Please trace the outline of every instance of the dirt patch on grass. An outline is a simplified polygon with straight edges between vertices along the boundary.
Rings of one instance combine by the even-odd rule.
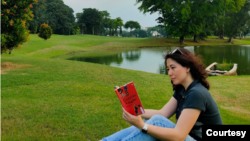
[[[15,64],[11,62],[3,62],[5,63],[1,63],[1,74],[8,74],[5,72],[16,69],[23,67],[30,66],[27,64]]]

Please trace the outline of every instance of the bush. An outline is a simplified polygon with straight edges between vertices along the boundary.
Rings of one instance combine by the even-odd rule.
[[[227,69],[227,71],[231,70],[234,64],[233,63],[232,64],[230,60],[230,63],[227,63],[226,60],[223,59],[223,63],[222,64],[218,64],[214,67],[216,67],[216,70],[226,71]]]
[[[73,35],[81,33],[80,32],[80,28],[77,26],[78,27],[74,27],[76,28],[72,30],[72,33]]]
[[[45,40],[49,39],[50,38],[52,34],[52,30],[50,26],[47,24],[44,23],[40,26],[38,36],[44,39]]]

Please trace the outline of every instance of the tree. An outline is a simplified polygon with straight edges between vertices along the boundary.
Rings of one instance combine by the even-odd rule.
[[[78,23],[74,23],[73,26],[71,33],[71,34],[75,35],[76,34],[80,34],[80,29],[78,25],[76,24]]]
[[[123,25],[123,20],[119,17],[117,17],[116,20],[118,27],[119,29],[120,27],[120,36],[122,32],[122,27],[124,24]],[[117,31],[116,29],[116,33],[117,35]]]
[[[243,37],[245,37],[249,32],[250,34],[250,21],[249,21],[244,25],[243,29],[244,27],[243,32]]]
[[[55,30],[55,34],[56,33],[67,35],[69,33],[73,26],[75,22],[75,18],[73,13],[74,13],[73,9],[66,5],[62,2],[61,7],[61,9],[57,9],[58,13],[54,13],[56,14],[58,27],[51,28]],[[53,3],[49,4],[52,6]],[[55,6],[57,5],[53,5],[53,7]]]
[[[84,13],[76,13],[76,18],[77,22],[79,22],[82,14]]]
[[[140,7],[139,5],[139,10],[143,11],[143,13],[151,12],[149,13],[159,12],[162,16],[158,19],[158,23],[160,23],[164,25],[167,33],[171,35],[172,36],[180,37],[180,41],[179,39],[180,44],[183,44],[184,38],[186,36],[198,35],[202,30],[205,24],[205,20],[204,17],[212,15],[216,9],[216,5],[221,2],[219,1],[221,0],[206,1],[196,0],[190,1],[186,1],[168,0],[170,1],[160,0],[155,1],[153,0],[136,0],[137,3],[141,3]]]
[[[90,8],[84,8],[83,10],[83,14],[81,15],[81,19],[82,19],[87,28],[87,33],[90,34],[92,33],[94,36],[94,33],[95,27],[99,26],[101,23],[102,18],[100,13],[97,9],[93,8],[94,9]]]
[[[131,35],[133,38],[133,29],[140,29],[141,27],[139,23],[135,21],[127,21],[124,26],[126,30],[127,29],[130,28]]]
[[[44,39],[44,41],[50,38],[52,34],[52,30],[50,26],[49,25],[44,23],[45,24],[41,24],[41,27],[40,25],[38,36]]]
[[[215,6],[219,7],[216,9],[218,9],[215,14],[215,22],[217,26],[218,31],[218,35],[219,39],[224,39],[224,26],[227,14],[228,13],[237,13],[245,3],[245,0],[221,0],[219,4]]]
[[[120,36],[122,36],[122,25],[120,28]]]
[[[98,27],[97,33],[98,32],[102,33],[101,34],[101,35],[105,34],[103,35],[107,35],[108,25],[108,21],[110,18],[110,13],[107,12],[109,11],[104,10],[106,11],[99,11],[101,15],[102,19],[101,18],[101,23]]]
[[[53,33],[58,34],[64,34],[62,35],[72,34],[72,32],[70,31],[74,30],[75,26],[74,27],[75,19],[73,12],[74,13],[73,9],[68,6],[64,4],[63,0],[38,0],[40,1],[36,4],[34,4],[34,8],[32,9],[34,13],[34,20],[30,22],[27,23],[31,26],[29,26],[29,30],[33,33],[36,33],[37,31],[37,27],[39,27],[42,23],[46,23],[50,25],[53,30]]]
[[[31,0],[15,0],[17,1],[9,0],[1,0],[1,49],[1,53],[7,51],[5,50],[9,50],[9,54],[11,54],[12,49],[21,45],[29,39],[29,32],[26,27],[26,23],[31,20],[34,16],[32,13],[31,8],[33,7],[32,3],[35,1]],[[37,0],[35,0],[36,4]]]
[[[148,37],[147,32],[145,30],[137,29],[135,30],[134,31],[134,35],[138,35],[135,37],[140,37],[145,38],[143,37]]]
[[[30,32],[35,34],[38,33],[39,28],[39,24],[40,26],[42,22],[43,23],[46,19],[45,14],[46,16],[46,9],[47,5],[46,0],[39,0],[38,2],[33,4],[33,8],[32,9],[34,16],[34,17],[32,21],[28,21],[27,24],[29,25],[28,28],[30,31]],[[53,16],[52,18],[54,18]]]
[[[122,31],[122,32],[121,36],[124,37],[131,37],[131,33],[130,33],[126,31]]]
[[[70,36],[70,30],[71,30],[73,26],[74,25],[68,22],[67,24],[66,22],[66,27],[67,27],[69,32],[68,32]]]
[[[78,26],[79,28],[80,26],[80,31],[83,35],[84,29],[86,26],[82,18],[81,18],[83,13],[76,13],[76,19],[77,21],[76,22]]]
[[[117,29],[119,25],[118,26],[118,21],[115,19],[113,19],[113,29],[114,29],[113,33],[114,31],[113,35],[116,36],[117,34]]]
[[[196,40],[194,35],[194,42],[197,42],[197,39],[201,40],[205,40],[209,36],[213,35],[216,30],[214,29],[217,29],[216,23],[215,14],[211,16],[208,16],[204,17],[205,21],[205,24],[202,30],[196,37]]]
[[[108,16],[103,16],[102,25],[105,31],[105,34],[108,35],[109,34],[110,24],[110,20],[111,20],[108,12]]]
[[[229,38],[228,42],[232,42],[233,37],[236,36],[237,32],[241,29],[240,28],[245,26],[250,19],[250,0],[246,0],[246,2],[244,6],[243,6],[239,12],[235,13],[236,12],[231,12],[227,13],[227,15],[225,19],[225,33]]]
[[[152,36],[153,31],[157,31],[159,33],[163,36],[166,36],[166,32],[164,28],[161,26],[156,26],[152,27],[149,27],[146,32],[147,32],[148,36],[152,37],[153,35]]]
[[[108,32],[110,33],[108,33],[110,36],[113,35],[113,31],[114,25],[113,27],[114,23],[114,20],[109,18],[107,20],[107,26],[109,30]]]

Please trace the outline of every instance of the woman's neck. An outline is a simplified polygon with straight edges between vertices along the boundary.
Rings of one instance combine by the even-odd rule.
[[[189,74],[182,84],[182,85],[185,89],[186,91],[188,87],[194,80],[190,74]]]

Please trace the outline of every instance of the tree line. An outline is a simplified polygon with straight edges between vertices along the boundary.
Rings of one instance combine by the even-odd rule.
[[[50,34],[49,32],[53,32],[53,34],[68,35],[72,35],[81,33],[97,35],[106,35],[115,36],[122,35],[122,27],[124,27],[131,30],[131,34],[133,37],[133,30],[142,28],[137,21],[129,21],[123,24],[123,20],[119,17],[111,20],[110,15],[107,11],[100,11],[94,8],[84,8],[82,12],[78,13],[74,17],[74,12],[72,8],[64,4],[63,0],[5,0],[1,0],[1,21],[2,25],[1,32],[1,53],[6,52],[8,49],[10,54],[13,48],[20,47],[21,45],[29,40],[29,33],[37,34],[44,39],[48,39]],[[44,29],[48,28],[47,30],[40,34],[38,29]]]
[[[98,9],[92,8],[84,8],[82,12],[76,13],[75,17],[73,9],[66,5],[64,3],[62,0],[39,0],[38,3],[33,4],[32,10],[34,15],[33,21],[28,21],[28,28],[31,33],[38,33],[39,28],[41,24],[45,23],[49,25],[53,30],[53,34],[71,35],[78,34],[88,34],[106,36],[114,36],[137,37],[153,37],[152,32],[155,31],[159,32],[162,36],[166,36],[166,31],[161,27],[157,26],[149,28],[147,31],[141,29],[141,25],[136,21],[128,21],[124,23],[120,16],[114,19],[111,19],[110,14],[107,10],[103,11],[99,11]],[[130,30],[128,31],[124,30],[122,29]]]
[[[28,21],[27,26],[31,33],[38,33],[39,26],[44,23],[48,24],[53,29],[53,33],[56,34],[66,35],[83,34],[101,35],[105,36],[109,35],[110,36],[115,36],[122,35],[122,26],[126,29],[130,29],[131,36],[133,36],[133,30],[141,28],[140,24],[136,21],[127,21],[125,24],[120,17],[114,18],[116,19],[111,19],[109,11],[100,11],[95,8],[84,8],[82,12],[78,13],[77,12],[75,17],[73,9],[66,5],[64,3],[62,0],[40,0],[34,4],[32,9],[34,16],[33,21]]]
[[[150,12],[149,13],[159,12],[161,16],[156,19],[159,25],[148,29],[147,31],[141,29],[140,24],[136,21],[128,21],[124,23],[120,16],[112,20],[108,11],[100,11],[94,8],[84,8],[82,12],[78,13],[74,17],[74,12],[72,8],[64,4],[63,0],[1,0],[1,22],[2,26],[1,31],[1,52],[12,49],[19,46],[23,43],[29,40],[29,33],[38,33],[41,25],[49,25],[52,29],[53,34],[70,35],[79,34],[87,34],[107,36],[144,37],[151,37],[153,32],[156,31],[165,37],[179,37],[180,41],[180,44],[183,44],[184,38],[192,36],[195,42],[199,39],[203,40],[210,35],[216,35],[221,39],[228,36],[228,42],[232,42],[232,39],[238,36],[243,37],[250,32],[250,0],[189,0],[185,1],[177,0],[136,0],[136,3],[140,5],[138,9],[144,13]],[[129,32],[121,30],[123,28],[128,29]],[[46,36],[38,35],[47,38]]]
[[[232,39],[238,35],[244,36],[249,33],[250,27],[250,0],[189,0],[185,1],[181,0],[156,0],[136,0],[136,3],[140,5],[138,9],[144,13],[153,13],[158,12],[161,16],[156,19],[159,24],[164,27],[169,36],[175,37],[179,37],[180,44],[183,44],[184,38],[187,37],[193,36],[195,42],[197,42],[197,39],[204,39],[213,34],[218,35],[218,38],[223,39],[225,35],[229,38],[228,42],[232,42]]]
[[[146,28],[148,29],[135,29],[133,32],[133,37],[138,37],[142,38],[149,37],[168,37],[166,32],[164,28],[160,26],[156,25],[158,26],[150,27]],[[132,37],[132,34],[129,32],[125,30],[123,31],[122,32],[122,37]],[[158,35],[155,35],[156,34]]]

